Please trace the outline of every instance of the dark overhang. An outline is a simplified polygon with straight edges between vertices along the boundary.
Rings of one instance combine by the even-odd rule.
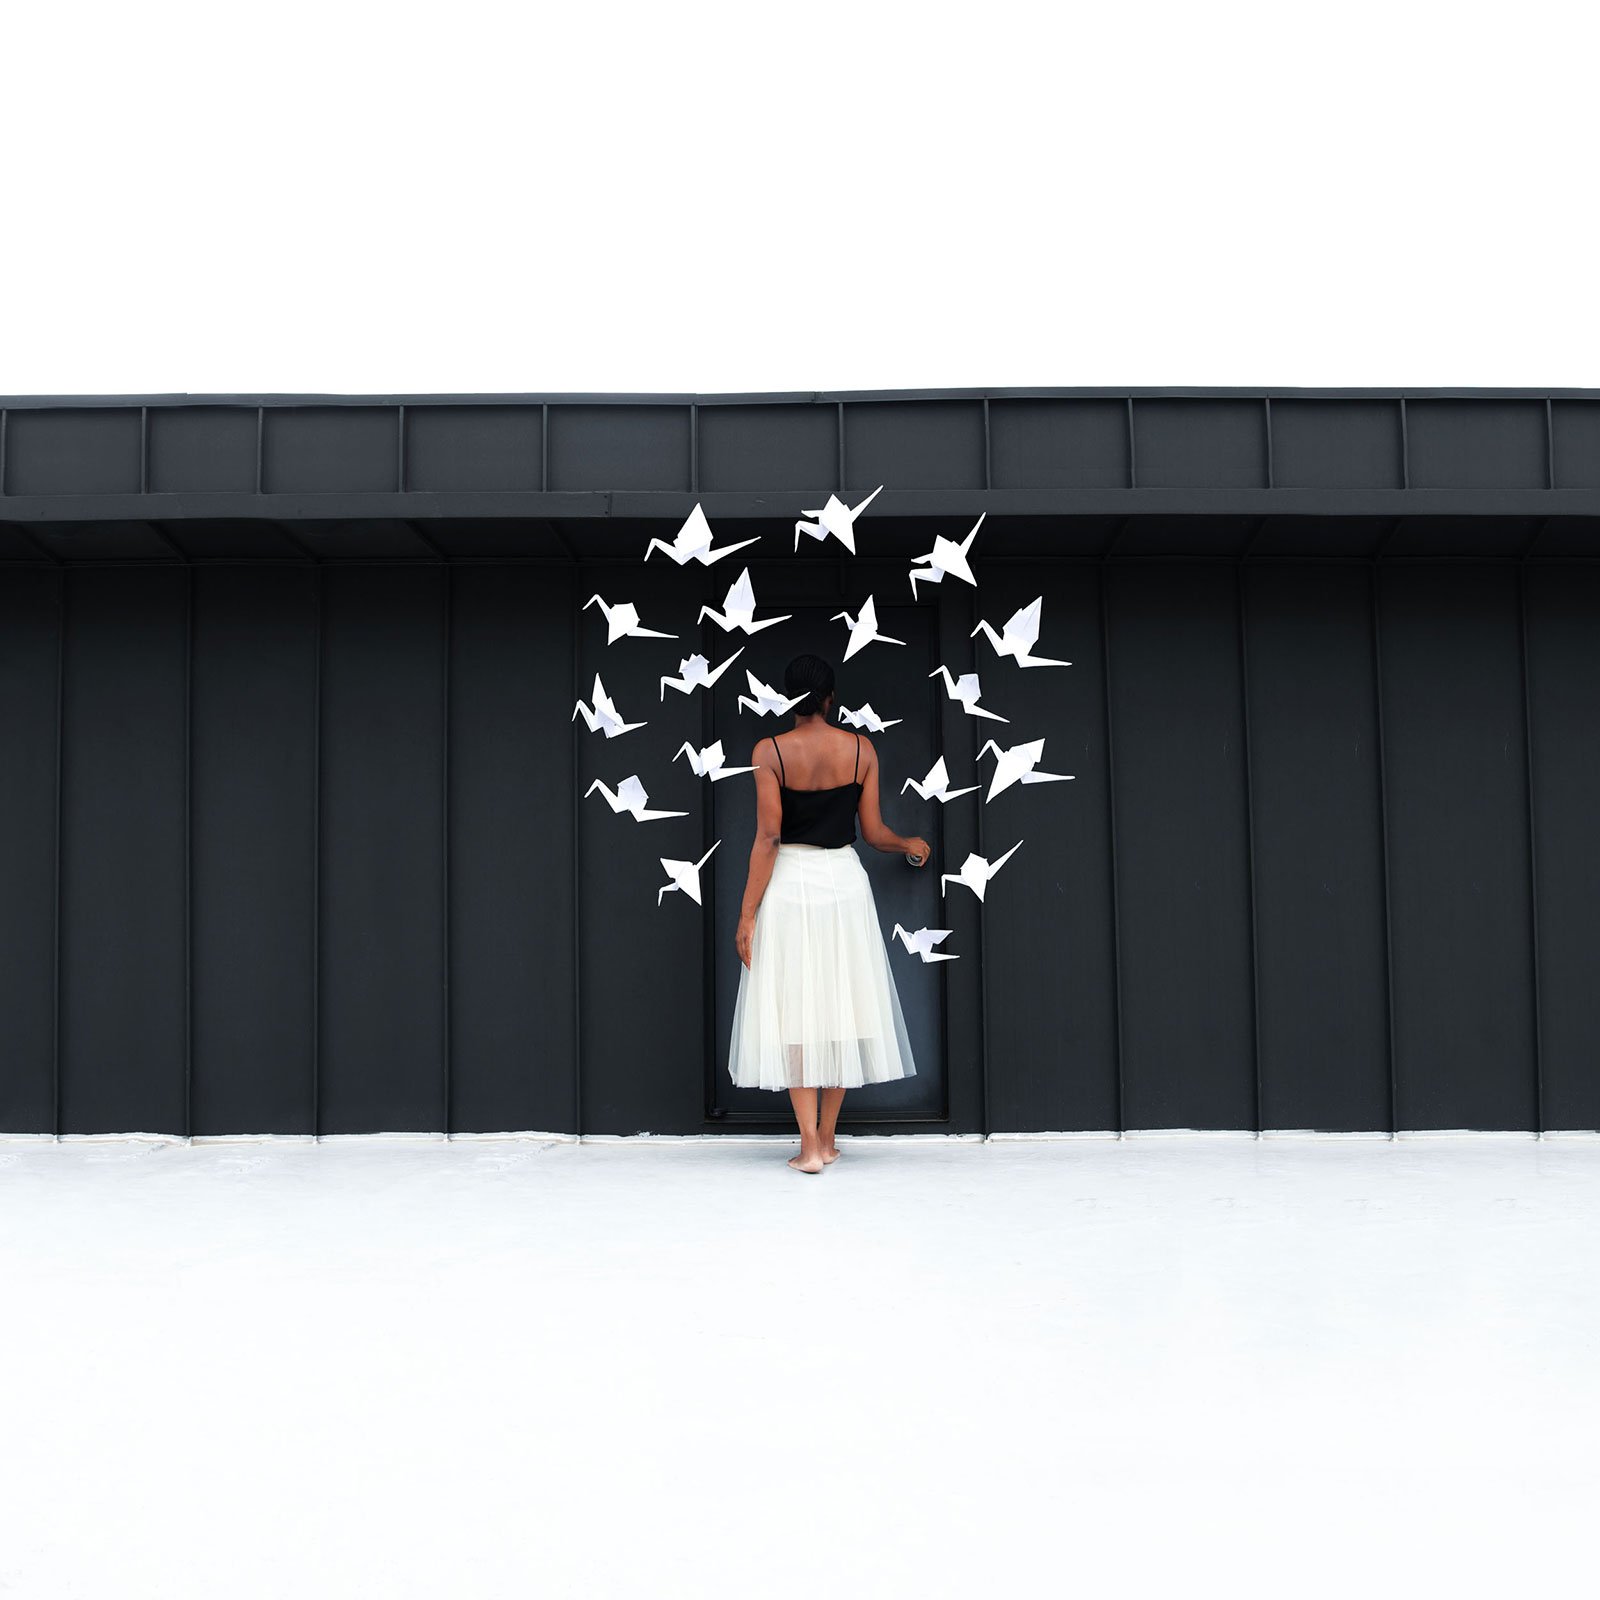
[[[0,398],[0,561],[302,559],[637,558],[645,539],[701,504],[721,534],[788,532],[765,556],[793,552],[792,522],[834,491],[851,502],[884,484],[870,511],[877,552],[899,556],[926,548],[930,531],[961,532],[984,512],[987,556],[1567,556],[1600,553],[1600,390],[1055,388],[736,395],[192,395]]]

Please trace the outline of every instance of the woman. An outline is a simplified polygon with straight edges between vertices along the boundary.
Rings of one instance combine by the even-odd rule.
[[[835,1130],[845,1089],[915,1075],[914,1062],[869,879],[853,847],[858,813],[864,840],[878,850],[903,853],[914,867],[926,865],[931,849],[923,838],[898,836],[880,818],[878,758],[870,741],[826,721],[834,702],[834,673],[828,662],[807,653],[789,662],[784,679],[785,697],[799,696],[792,732],[760,739],[749,759],[757,787],[757,823],[736,942],[742,967],[732,1026],[730,1072],[735,1086],[788,1090],[801,1133],[801,1152],[787,1164],[812,1175],[837,1158]]]

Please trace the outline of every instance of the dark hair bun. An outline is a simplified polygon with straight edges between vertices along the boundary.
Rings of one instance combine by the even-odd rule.
[[[805,696],[792,709],[796,715],[812,715],[822,712],[825,702],[834,689],[835,681],[833,669],[827,661],[813,654],[801,654],[789,661],[784,674],[784,692],[786,697]]]

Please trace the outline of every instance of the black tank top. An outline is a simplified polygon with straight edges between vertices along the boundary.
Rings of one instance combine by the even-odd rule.
[[[857,836],[855,818],[863,785],[854,779],[849,783],[825,789],[807,790],[790,789],[780,776],[780,793],[782,805],[781,843],[797,843],[836,848],[852,845]],[[772,739],[783,775],[783,760],[775,735]],[[855,772],[859,771],[859,733],[856,733]]]

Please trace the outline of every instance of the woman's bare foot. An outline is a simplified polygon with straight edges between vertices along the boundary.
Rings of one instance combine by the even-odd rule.
[[[808,1155],[804,1152],[789,1159],[787,1164],[796,1170],[810,1174],[820,1172],[825,1164],[825,1157],[820,1153]]]
[[[823,1148],[822,1154],[822,1158],[825,1164],[830,1164],[839,1156],[840,1152],[835,1145],[830,1145]]]

